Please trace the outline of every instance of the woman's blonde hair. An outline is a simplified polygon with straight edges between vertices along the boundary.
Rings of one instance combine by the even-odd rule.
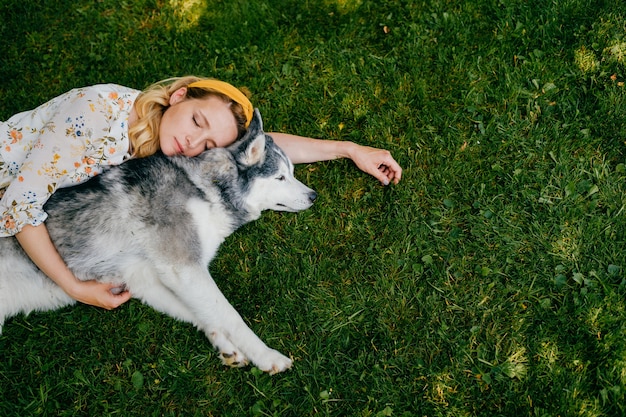
[[[239,138],[245,133],[247,120],[242,106],[224,94],[201,88],[188,88],[189,84],[204,79],[196,76],[186,76],[163,80],[152,85],[139,94],[135,102],[136,120],[128,131],[133,157],[139,158],[149,156],[160,150],[159,129],[163,113],[170,105],[169,101],[172,94],[182,87],[187,87],[186,99],[203,99],[213,95],[228,103],[235,119]],[[243,91],[248,96],[249,92]]]

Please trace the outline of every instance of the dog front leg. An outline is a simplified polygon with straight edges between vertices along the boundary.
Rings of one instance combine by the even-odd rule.
[[[133,285],[131,289],[134,298],[140,299],[143,303],[150,306],[156,310],[178,320],[192,324],[205,333],[209,338],[214,346],[219,349],[222,362],[226,365],[232,367],[241,367],[247,365],[248,361],[243,354],[235,348],[229,340],[222,337],[221,340],[216,333],[209,337],[204,324],[199,321],[195,315],[182,300],[167,287],[157,282],[149,282],[149,285]]]
[[[176,268],[169,267],[172,273],[163,278],[165,285],[188,307],[215,347],[219,350],[224,363],[233,366],[242,366],[249,360],[260,369],[272,374],[284,371],[290,368],[292,364],[291,360],[277,351],[268,347],[246,324],[239,314],[228,301],[219,289],[206,268],[189,266]]]

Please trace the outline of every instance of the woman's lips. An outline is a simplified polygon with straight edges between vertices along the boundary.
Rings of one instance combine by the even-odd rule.
[[[180,144],[176,138],[174,138],[175,146],[176,153],[181,154],[183,154],[183,148],[181,144]]]

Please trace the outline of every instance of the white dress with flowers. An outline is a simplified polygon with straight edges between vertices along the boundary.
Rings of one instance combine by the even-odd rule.
[[[106,84],[74,89],[55,98],[33,110],[16,114],[0,125],[0,236],[12,236],[28,224],[35,226],[44,222],[47,216],[42,207],[56,189],[81,183],[98,174],[107,166],[120,164],[129,158],[128,117],[139,91],[114,84]]]

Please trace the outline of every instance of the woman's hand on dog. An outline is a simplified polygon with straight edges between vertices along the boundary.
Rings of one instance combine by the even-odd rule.
[[[120,290],[120,284],[104,283],[96,281],[77,281],[70,292],[68,292],[71,297],[80,302],[109,310],[116,308],[130,299],[131,295],[129,291]]]
[[[77,279],[61,257],[52,242],[45,223],[38,226],[25,225],[15,236],[26,253],[39,269],[58,285],[71,297],[80,302],[111,310],[117,307],[130,299],[131,295],[126,291],[119,292],[113,289],[120,288],[119,284],[102,283],[94,281],[81,281]]]

